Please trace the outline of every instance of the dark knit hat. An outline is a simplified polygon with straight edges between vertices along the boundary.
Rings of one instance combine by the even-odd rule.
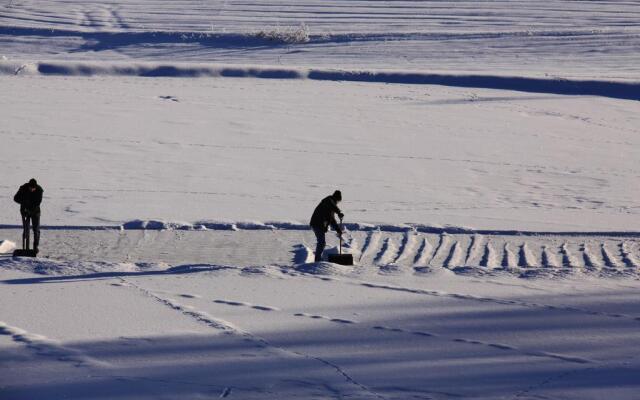
[[[29,180],[28,185],[31,187],[35,187],[37,186],[37,182],[36,179],[33,178]]]
[[[333,193],[332,197],[337,201],[341,201],[342,199],[342,195],[340,190],[337,190]]]

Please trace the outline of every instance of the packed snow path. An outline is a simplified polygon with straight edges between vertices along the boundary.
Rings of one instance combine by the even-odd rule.
[[[7,0],[0,7],[0,56],[21,60],[64,59],[203,61],[281,65],[308,65],[350,68],[397,68],[415,70],[447,71],[546,76],[621,79],[639,79],[640,12],[636,1],[579,2],[562,0],[536,2],[515,0],[487,1],[354,1],[350,0],[300,1],[217,0],[213,1],[189,0],[178,3],[152,0],[130,0],[77,2],[32,0]],[[284,32],[297,29],[304,22],[308,30],[297,36],[297,43],[286,42]]]
[[[357,265],[353,272],[358,275],[384,274],[399,275],[429,274],[440,269],[463,275],[514,275],[524,278],[573,275],[612,276],[634,278],[640,276],[640,233],[617,236],[572,234],[568,235],[541,235],[517,233],[505,235],[495,234],[428,234],[407,230],[403,232],[386,232],[375,229],[367,231],[347,232],[343,250],[353,254]],[[312,261],[316,240],[310,230],[296,230],[189,231],[185,230],[125,230],[57,229],[44,231],[40,256],[61,261],[103,261],[117,263],[175,264],[179,263],[235,265],[280,265],[303,264]],[[19,243],[20,230],[0,230],[0,234]],[[336,251],[337,240],[329,234],[330,252]]]

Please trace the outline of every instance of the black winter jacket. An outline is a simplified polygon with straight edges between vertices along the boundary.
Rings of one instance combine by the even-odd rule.
[[[21,208],[20,209],[21,213],[38,214],[40,213],[40,205],[42,201],[43,193],[43,188],[36,184],[36,191],[31,192],[29,188],[29,184],[25,184],[20,187],[18,191],[14,197],[14,201],[19,204],[20,204]]]
[[[328,226],[331,225],[334,230],[339,231],[341,230],[337,223],[335,217],[335,213],[340,214],[341,212],[332,196],[328,196],[321,201],[315,209],[311,218],[310,223],[310,227],[321,229],[326,232],[328,230]]]

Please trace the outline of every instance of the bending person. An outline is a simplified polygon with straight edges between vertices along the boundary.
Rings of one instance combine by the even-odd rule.
[[[325,235],[328,229],[330,225],[337,233],[340,238],[342,235],[342,231],[335,218],[336,213],[339,217],[341,221],[344,215],[338,207],[337,205],[342,199],[341,191],[337,190],[332,195],[325,198],[321,201],[315,209],[311,218],[310,225],[316,235],[317,243],[315,254],[315,262],[321,261],[322,254],[326,245]]]
[[[31,179],[29,182],[21,186],[14,197],[14,201],[20,204],[20,210],[23,226],[23,249],[29,249],[30,232],[30,225],[32,225],[34,234],[33,248],[37,254],[39,245],[40,233],[40,217],[41,213],[40,206],[43,195],[43,189],[37,183],[36,179]]]

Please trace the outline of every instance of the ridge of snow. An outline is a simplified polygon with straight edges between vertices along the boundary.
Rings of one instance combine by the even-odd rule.
[[[7,240],[0,240],[0,254],[11,253],[16,248],[16,244],[14,242]]]
[[[199,221],[192,223],[186,222],[158,220],[154,219],[148,220],[137,219],[118,225],[42,225],[41,230],[97,231],[102,230],[146,230],[150,231],[169,230],[198,230],[231,231],[244,230],[248,231],[265,230],[306,231],[310,229],[308,224],[290,221],[242,221],[236,222],[214,221]],[[640,231],[548,231],[514,230],[480,229],[448,225],[444,226],[438,226],[415,223],[385,224],[365,223],[353,222],[355,223],[344,223],[344,227],[349,231],[359,232],[369,232],[373,231],[402,233],[407,232],[414,232],[434,234],[468,234],[514,236],[551,236],[555,235],[570,236],[624,237],[635,238],[640,238]],[[0,224],[0,229],[22,229],[20,225]],[[15,246],[15,243],[8,241],[0,241],[0,246]],[[0,247],[0,254],[4,248]]]
[[[615,80],[587,80],[546,77],[470,74],[460,74],[434,73],[426,71],[396,70],[377,70],[302,68],[267,66],[206,64],[202,63],[134,62],[41,61],[25,64],[12,61],[1,61],[0,66],[0,75],[46,75],[69,76],[119,76],[200,78],[205,77],[214,78],[221,77],[275,79],[306,79],[320,81],[345,81],[352,82],[435,85],[459,87],[509,90],[534,93],[543,93],[567,95],[591,95],[632,100],[640,100],[640,82]]]

